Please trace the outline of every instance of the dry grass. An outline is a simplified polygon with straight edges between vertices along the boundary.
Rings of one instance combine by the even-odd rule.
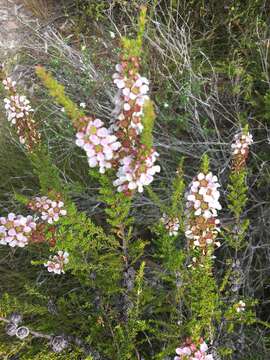
[[[48,19],[50,15],[52,8],[52,2],[49,0],[23,0],[24,5],[37,17],[43,19]]]

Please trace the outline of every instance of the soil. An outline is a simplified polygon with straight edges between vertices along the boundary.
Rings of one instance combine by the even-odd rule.
[[[22,2],[13,0],[0,0],[0,63],[9,58],[13,55],[22,47],[27,36],[26,28],[30,26],[32,27],[36,22],[32,15],[26,10]]]

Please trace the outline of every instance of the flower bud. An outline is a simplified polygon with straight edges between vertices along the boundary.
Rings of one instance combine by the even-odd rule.
[[[52,350],[57,353],[59,353],[61,352],[68,347],[69,344],[68,341],[65,336],[56,336],[52,338],[51,344]]]
[[[29,334],[30,333],[28,328],[24,326],[22,326],[18,328],[16,332],[16,336],[21,340],[25,339]]]
[[[17,325],[13,323],[11,323],[11,322],[7,324],[5,328],[5,331],[8,336],[15,336],[16,334],[17,329]]]
[[[14,323],[16,325],[20,324],[22,321],[22,315],[16,312],[12,313],[9,317],[10,322]]]

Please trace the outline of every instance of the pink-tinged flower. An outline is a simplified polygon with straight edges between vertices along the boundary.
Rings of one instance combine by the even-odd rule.
[[[31,210],[39,212],[41,215],[41,219],[46,222],[50,224],[54,224],[53,223],[58,221],[60,217],[61,216],[65,216],[68,212],[64,209],[64,205],[63,201],[59,200],[55,201],[56,200],[52,200],[45,196],[41,197],[35,197],[28,205]]]
[[[176,236],[178,233],[179,228],[180,224],[179,223],[179,219],[176,217],[170,217],[166,214],[164,213],[161,219],[161,221],[164,225],[166,229],[167,229],[170,236]]]
[[[203,358],[203,357],[200,351],[196,351],[193,355],[195,355],[191,357],[190,356],[191,360],[202,360]]]
[[[24,247],[28,244],[30,239],[33,232],[36,228],[37,225],[35,219],[31,216],[27,216],[25,217],[21,215],[17,215],[10,213],[7,218],[3,217],[0,218],[0,244],[4,245],[8,245],[12,247]]]
[[[113,112],[113,121],[110,130],[116,134],[122,146],[118,149],[114,164],[117,168],[117,178],[113,183],[119,192],[123,192],[127,195],[131,194],[136,190],[139,192],[143,192],[144,187],[150,184],[153,180],[156,173],[160,171],[160,167],[154,164],[159,153],[153,150],[146,150],[141,143],[141,134],[143,130],[143,125],[142,121],[145,102],[149,99],[148,95],[149,89],[149,81],[144,77],[139,74],[139,59],[136,57],[130,57],[129,59],[123,60],[121,64],[116,65],[116,72],[113,76],[113,80],[118,89],[115,99],[115,108]]]
[[[187,339],[182,346],[176,349],[176,354],[179,355],[175,357],[174,360],[213,360],[213,358],[212,354],[207,354],[208,348],[207,344],[201,339],[201,342],[198,346],[189,339]]]
[[[69,261],[68,256],[69,258],[69,256],[68,252],[64,251],[58,251],[56,255],[50,257],[50,260],[43,264],[46,268],[47,266],[47,270],[56,274],[60,274],[65,273],[64,270],[64,265],[68,263]]]
[[[200,344],[200,351],[203,352],[207,352],[208,348],[208,345],[204,342]]]
[[[176,349],[176,353],[179,355],[191,355],[192,353],[191,348],[187,346],[184,347],[180,348],[178,348]]]
[[[87,126],[81,131],[76,134],[76,145],[85,150],[87,155],[88,161],[90,167],[94,167],[99,166],[100,173],[104,173],[108,169],[112,167],[112,161],[115,156],[116,151],[120,148],[121,144],[117,140],[116,136],[111,134],[110,131],[103,126],[104,124],[101,120],[95,119],[94,121],[90,120]]]
[[[160,171],[160,166],[154,164],[158,156],[158,153],[152,150],[151,153],[145,157],[141,158],[134,158],[131,156],[127,156],[123,158],[120,162],[121,165],[118,170],[117,175],[117,179],[113,182],[114,186],[117,186],[117,190],[120,192],[131,192],[137,189],[139,193],[143,192],[143,187],[149,185],[153,180],[156,173]]]

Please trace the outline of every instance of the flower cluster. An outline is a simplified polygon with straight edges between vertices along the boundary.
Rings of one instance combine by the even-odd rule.
[[[189,339],[187,339],[183,345],[179,348],[176,349],[176,354],[179,355],[174,357],[174,360],[214,360],[213,355],[211,354],[207,354],[208,348],[207,344],[202,340],[204,339],[200,339],[200,343],[198,347]]]
[[[29,116],[30,112],[33,112],[33,109],[32,109],[29,101],[25,96],[13,95],[8,98],[10,99],[6,98],[4,100],[5,104],[5,108],[7,113],[8,122],[9,121],[14,125],[16,125],[19,120],[21,119]]]
[[[32,210],[41,213],[41,219],[51,224],[58,221],[60,217],[60,216],[64,216],[68,213],[67,212],[63,207],[64,207],[64,202],[60,200],[52,200],[45,196],[41,197],[37,197],[33,199],[33,200],[29,202],[28,207]]]
[[[26,97],[22,95],[18,95],[16,91],[16,82],[11,80],[11,78],[7,78],[3,80],[3,84],[5,88],[9,93],[9,97],[4,99],[5,107],[8,120],[16,129],[16,131],[19,137],[19,141],[23,144],[25,144],[28,150],[32,150],[33,146],[38,143],[40,139],[40,135],[37,130],[35,122],[31,116],[31,113],[34,111],[31,106],[29,101]]]
[[[217,216],[217,210],[221,210],[221,206],[218,200],[219,200],[220,194],[218,190],[217,190],[220,185],[217,181],[217,177],[210,172],[206,175],[202,173],[199,173],[192,183],[190,187],[190,192],[187,197],[188,202],[187,205],[188,208],[193,207],[195,211],[194,215],[198,216],[202,216],[206,219]]]
[[[176,236],[178,233],[179,228],[180,224],[179,223],[179,219],[176,217],[171,217],[164,213],[161,219],[161,221],[164,225],[165,227],[168,231],[170,236]]]
[[[130,62],[126,61],[122,61],[122,63],[116,65],[116,72],[113,76],[113,80],[119,91],[115,101],[115,110],[117,117],[115,125],[115,128],[126,129],[131,138],[141,133],[143,129],[142,121],[141,121],[143,113],[143,108],[145,101],[149,99],[147,94],[149,90],[149,82],[147,78],[143,77],[136,71],[139,67],[139,63],[137,57],[131,57]]]
[[[157,152],[152,149],[152,145],[146,146],[141,141],[140,135],[143,130],[142,118],[145,101],[149,99],[147,95],[149,88],[149,81],[138,74],[139,60],[135,57],[131,57],[116,66],[117,73],[113,75],[114,82],[118,89],[118,94],[115,100],[116,107],[114,111],[115,116],[113,123],[109,129],[106,128],[101,120],[90,117],[84,116],[76,120],[74,124],[77,131],[76,136],[76,145],[85,150],[87,155],[88,161],[90,167],[99,167],[100,173],[105,173],[106,169],[115,168],[117,172],[117,178],[113,183],[117,188],[119,192],[123,192],[127,195],[131,195],[136,189],[142,193],[144,185],[149,185],[153,180],[155,173],[160,171],[160,167],[154,164],[158,156]]]
[[[231,146],[231,147],[233,151],[233,155],[236,155],[240,154],[244,156],[247,156],[249,147],[253,142],[253,138],[251,134],[249,132],[246,134],[245,135],[242,131],[234,136],[234,141]]]
[[[220,194],[218,190],[219,184],[216,177],[211,172],[207,174],[199,173],[192,182],[190,186],[189,192],[187,195],[187,219],[185,236],[192,241],[192,245],[204,248],[209,244],[213,244],[220,245],[215,239],[218,233],[220,220],[216,218],[218,210],[222,209],[219,200]]]
[[[112,162],[115,157],[115,152],[120,148],[121,144],[117,140],[116,136],[111,134],[109,130],[103,126],[105,124],[99,119],[92,120],[89,118],[88,124],[80,129],[80,130],[76,135],[76,145],[84,149],[86,152],[88,158],[88,162],[90,167],[94,167],[99,166],[100,173],[104,173],[106,169],[111,168],[112,166]]]
[[[234,141],[231,146],[233,158],[233,165],[234,169],[238,171],[245,166],[246,161],[248,157],[249,151],[249,147],[253,142],[253,138],[252,136],[249,132],[245,133],[242,130],[241,132],[235,135],[234,137]]]
[[[13,80],[9,77],[8,77],[2,81],[3,84],[5,89],[14,93],[15,91],[16,93],[16,81],[11,81]]]
[[[136,189],[137,189],[139,193],[143,192],[143,187],[149,185],[153,181],[153,177],[156,173],[160,171],[160,166],[154,164],[158,155],[158,153],[154,151],[151,151],[150,154],[132,157],[133,156],[127,156],[123,158],[120,162],[121,166],[119,168],[117,172],[117,179],[113,182],[114,186],[117,186],[117,190],[124,193],[129,194]]]
[[[51,256],[49,261],[43,264],[46,268],[47,266],[47,270],[56,274],[59,274],[64,273],[64,265],[68,263],[69,261],[68,256],[69,258],[69,256],[68,252],[59,251],[58,250],[57,255]]]
[[[32,216],[27,216],[25,217],[21,215],[16,215],[13,213],[9,213],[7,217],[0,217],[0,244],[7,245],[13,247],[17,246],[19,247],[23,247],[27,245],[31,238],[31,236],[36,228],[37,224]]]
[[[117,155],[118,166],[117,177],[114,183],[119,192],[123,192],[128,195],[132,194],[136,188],[139,192],[143,192],[143,187],[150,184],[153,180],[153,176],[160,171],[160,167],[154,164],[159,154],[150,145],[147,150],[145,145],[141,141],[141,134],[144,128],[143,125],[144,108],[145,102],[150,99],[148,95],[149,87],[149,82],[146,78],[141,76],[138,71],[139,67],[139,58],[134,57],[122,60],[121,64],[116,65],[116,72],[113,76],[113,80],[118,89],[118,93],[115,99],[114,119],[111,128],[115,133],[121,145]]]

